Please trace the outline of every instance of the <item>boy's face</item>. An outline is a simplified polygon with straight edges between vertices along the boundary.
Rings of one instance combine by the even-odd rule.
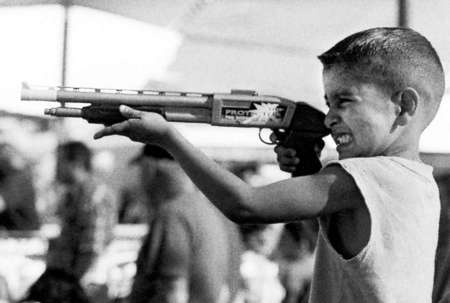
[[[337,146],[337,150],[340,159],[355,157],[363,157],[383,155],[395,155],[395,149],[393,145],[394,140],[394,136],[392,132],[394,123],[396,117],[395,106],[391,100],[391,96],[375,85],[361,81],[357,74],[338,66],[325,70],[323,74],[325,97],[329,109],[325,121],[326,125],[331,129],[333,138]]]

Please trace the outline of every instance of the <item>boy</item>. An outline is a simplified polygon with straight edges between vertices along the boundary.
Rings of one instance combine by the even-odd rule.
[[[431,302],[431,296],[439,214],[439,194],[432,175],[432,168],[420,162],[418,148],[421,133],[434,117],[444,91],[444,74],[439,58],[428,40],[413,30],[401,28],[374,28],[351,35],[319,57],[324,66],[323,79],[326,103],[329,107],[325,122],[337,145],[339,160],[331,163],[314,175],[299,177],[256,188],[249,186],[217,165],[189,143],[158,114],[140,112],[122,106],[122,114],[129,119],[122,123],[105,128],[96,134],[95,138],[116,134],[127,136],[135,141],[150,142],[163,146],[177,159],[191,178],[218,208],[234,221],[268,223],[285,222],[317,217],[321,226],[317,246],[315,271],[312,284],[310,302]],[[299,160],[292,156],[292,150],[276,147],[281,168],[288,171]]]

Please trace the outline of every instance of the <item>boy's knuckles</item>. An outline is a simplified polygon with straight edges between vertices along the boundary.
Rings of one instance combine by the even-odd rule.
[[[297,158],[287,158],[285,162],[285,164],[290,165],[294,165],[294,166],[298,164],[299,163],[299,159]]]
[[[281,165],[279,166],[282,171],[289,172],[293,172],[295,171],[295,167],[291,166],[283,165]]]
[[[295,156],[295,150],[278,145],[274,149],[276,153],[281,156],[285,156],[289,157],[290,155],[294,153]]]
[[[287,157],[294,157],[296,156],[296,152],[295,149],[289,148],[285,148],[284,152]]]

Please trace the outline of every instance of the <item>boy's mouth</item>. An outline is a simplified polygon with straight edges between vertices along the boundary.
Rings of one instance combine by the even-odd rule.
[[[352,142],[352,138],[350,134],[335,134],[334,133],[333,138],[337,146],[340,146],[348,144]]]

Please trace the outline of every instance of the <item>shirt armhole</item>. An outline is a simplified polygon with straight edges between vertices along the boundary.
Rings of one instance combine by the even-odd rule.
[[[332,244],[328,236],[328,230],[329,216],[319,218],[321,233],[326,243],[330,249],[341,261],[346,262],[354,262],[363,259],[372,244],[373,234],[374,228],[373,215],[373,211],[370,206],[367,202],[367,189],[362,181],[358,170],[354,170],[352,165],[349,163],[343,163],[343,161],[333,161],[329,163],[328,162],[327,166],[337,166],[341,167],[346,174],[352,178],[355,185],[359,191],[362,197],[362,202],[365,206],[368,212],[370,225],[369,236],[367,241],[361,249],[353,256],[348,258],[344,258],[341,253],[338,252]]]

